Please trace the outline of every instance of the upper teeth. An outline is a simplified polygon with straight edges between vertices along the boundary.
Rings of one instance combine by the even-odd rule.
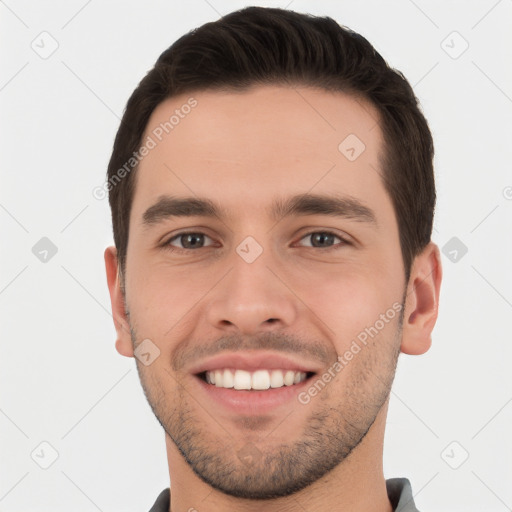
[[[212,371],[206,371],[206,381],[218,387],[231,388],[239,390],[263,390],[271,388],[278,388],[285,385],[288,386],[302,382],[306,379],[306,373],[299,371],[273,369],[273,370],[260,369],[253,372],[249,372],[244,370],[219,369]]]

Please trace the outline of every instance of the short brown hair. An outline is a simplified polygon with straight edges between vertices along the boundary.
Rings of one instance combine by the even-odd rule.
[[[217,89],[243,91],[254,85],[279,84],[311,86],[329,91],[344,92],[366,100],[378,110],[384,139],[384,151],[381,157],[381,177],[393,204],[398,224],[405,274],[408,281],[413,258],[430,242],[436,196],[433,169],[433,140],[426,120],[410,85],[401,72],[391,68],[366,39],[328,17],[319,17],[276,8],[248,7],[229,14],[214,22],[207,23],[183,36],[162,53],[154,66],[141,81],[129,99],[115,140],[107,174],[114,237],[122,281],[124,280],[129,229],[129,219],[136,181],[136,167],[115,183],[116,174],[140,148],[142,137],[151,114],[159,104],[167,98],[195,91]]]

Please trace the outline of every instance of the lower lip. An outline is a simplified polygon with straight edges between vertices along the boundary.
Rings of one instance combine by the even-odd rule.
[[[281,406],[290,404],[294,401],[300,404],[297,397],[299,393],[309,386],[312,376],[299,383],[278,388],[270,388],[267,390],[236,390],[232,388],[224,388],[213,385],[206,382],[199,377],[195,376],[197,382],[207,395],[210,400],[213,400],[227,409],[238,414],[251,415],[258,415],[268,413]]]

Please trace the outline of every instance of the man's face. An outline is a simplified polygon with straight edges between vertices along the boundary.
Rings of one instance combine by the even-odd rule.
[[[131,214],[125,285],[132,339],[136,346],[148,338],[161,353],[149,366],[136,361],[145,394],[160,423],[195,473],[212,486],[234,496],[257,498],[284,496],[311,484],[339,464],[360,443],[387,401],[400,346],[402,305],[406,285],[397,224],[392,204],[383,186],[378,155],[385,148],[374,108],[350,96],[311,89],[266,86],[242,93],[202,92],[173,98],[161,103],[150,118],[143,140],[149,135],[158,142],[140,164]],[[219,209],[215,213],[160,201],[164,198],[207,200]],[[153,132],[178,110],[183,115],[159,143]],[[290,209],[280,208],[296,195],[315,195]],[[192,95],[198,103],[193,109],[180,109]],[[264,390],[226,388],[222,386],[265,387],[274,386]],[[341,199],[339,205],[324,200]]]

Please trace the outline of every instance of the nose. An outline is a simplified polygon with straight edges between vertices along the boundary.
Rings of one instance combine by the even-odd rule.
[[[232,266],[230,271],[212,291],[207,317],[209,324],[225,332],[249,335],[270,330],[279,330],[292,326],[298,314],[298,300],[291,290],[278,266],[272,263],[264,252],[260,257],[251,263],[247,262],[236,253],[232,259]]]

